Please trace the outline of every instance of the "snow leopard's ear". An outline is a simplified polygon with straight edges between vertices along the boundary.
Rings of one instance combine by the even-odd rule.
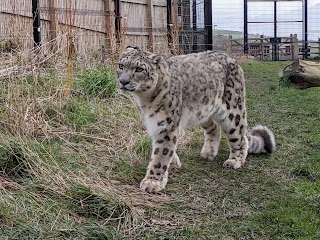
[[[125,50],[124,49],[124,53],[130,53],[131,51],[138,50],[138,51],[141,50],[137,47],[135,47],[127,46]]]
[[[163,60],[163,56],[154,54],[155,55],[151,55],[152,62],[155,64],[158,64]]]
[[[128,50],[132,49],[133,51],[133,49],[138,50],[140,50],[140,48],[136,46],[137,47],[127,46],[126,49]]]

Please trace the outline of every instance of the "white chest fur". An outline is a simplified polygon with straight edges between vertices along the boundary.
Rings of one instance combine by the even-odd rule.
[[[155,135],[159,130],[159,129],[156,119],[154,117],[150,117],[150,115],[146,114],[143,117],[143,118],[145,126],[147,129],[149,136],[151,136],[151,137]]]

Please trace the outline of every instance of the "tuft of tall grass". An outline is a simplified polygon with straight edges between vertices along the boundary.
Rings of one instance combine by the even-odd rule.
[[[3,144],[3,142],[0,146],[0,172],[6,176],[7,176],[12,179],[19,181],[20,179],[27,178],[31,175],[29,167],[26,157],[24,153],[23,148],[14,142],[10,141],[6,143],[8,144]]]
[[[143,156],[143,159],[148,159],[150,157],[152,149],[152,143],[151,138],[145,135],[141,135],[137,140],[136,144],[133,147],[133,151],[135,151],[139,156]]]
[[[87,97],[92,98],[96,97],[101,98],[106,98],[114,96],[114,95],[118,88],[115,74],[111,67],[104,67],[98,66],[100,67],[89,68],[85,69],[78,74],[78,78],[76,82],[77,89],[84,93]]]
[[[101,194],[95,192],[90,188],[86,186],[78,184],[76,184],[68,191],[71,198],[71,207],[77,215],[83,216],[89,218],[94,218],[102,220],[103,219],[111,219],[109,220],[115,219],[118,221],[123,222],[127,218],[130,213],[130,208],[123,203],[118,200],[113,199],[109,196],[105,196]]]
[[[97,109],[91,104],[87,101],[83,99],[73,98],[75,99],[69,99],[69,100],[63,108],[62,112],[70,125],[75,129],[79,131],[89,125],[97,121]]]

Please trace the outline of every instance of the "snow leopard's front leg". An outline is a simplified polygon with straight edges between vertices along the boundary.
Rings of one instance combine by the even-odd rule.
[[[158,192],[164,189],[167,183],[168,179],[168,173],[170,164],[174,164],[178,167],[180,167],[180,161],[176,153],[176,146],[178,134],[177,133],[177,127],[175,124],[171,124],[171,120],[168,118],[164,121],[168,121],[170,123],[164,128],[160,128],[156,135],[153,138],[153,146],[151,160],[148,166],[147,170],[146,175],[140,184],[140,188],[145,191],[150,192]]]
[[[201,151],[201,157],[202,157],[209,160],[213,160],[216,156],[218,153],[221,136],[221,131],[220,126],[216,124],[213,120],[209,119],[208,121],[200,125],[204,129],[204,133],[205,139],[203,147]]]

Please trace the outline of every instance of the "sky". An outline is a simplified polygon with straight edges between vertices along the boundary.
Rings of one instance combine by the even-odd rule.
[[[243,32],[243,0],[212,0],[213,8],[213,23],[215,29],[223,29],[239,31]],[[302,23],[296,22],[287,22],[290,21],[302,21],[302,1],[289,1],[287,2],[278,2],[277,16],[279,21],[277,30],[278,36],[288,36],[292,33],[298,33],[298,38],[302,38]],[[273,22],[273,2],[248,2],[248,21]],[[320,0],[308,0],[309,10],[309,15],[308,19],[309,25],[309,39],[317,40],[320,35]],[[252,23],[248,25],[249,34],[262,34],[270,36],[273,35],[273,23],[256,24]]]

